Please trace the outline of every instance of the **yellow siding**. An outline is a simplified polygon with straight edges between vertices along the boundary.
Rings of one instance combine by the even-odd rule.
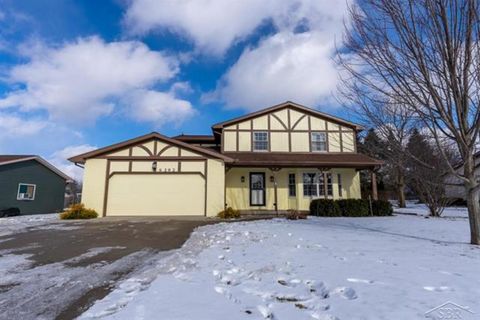
[[[253,130],[267,130],[268,128],[268,117],[266,116],[260,116],[262,117],[254,118],[253,121]]]
[[[124,150],[117,151],[113,153],[107,154],[110,156],[128,156],[129,154],[129,149],[122,149]]]
[[[271,147],[271,151],[274,152],[288,152],[288,133],[284,132],[271,132],[270,139],[271,137],[271,143],[270,141]]]
[[[339,152],[341,151],[340,144],[340,136],[339,132],[329,132],[328,134],[329,152]]]
[[[236,143],[237,141],[236,136],[236,132],[225,131],[227,132],[223,132],[223,146],[225,151],[236,151],[237,148]]]
[[[292,152],[309,152],[310,148],[309,144],[309,140],[308,133],[306,132],[292,132],[291,135],[291,140]]]
[[[293,130],[308,130],[308,116],[301,118]],[[292,122],[292,127],[295,123],[296,122]]]
[[[353,131],[351,132],[342,132],[342,136],[343,152],[354,152],[355,150],[354,143],[355,143],[354,139],[354,135]]]
[[[179,150],[179,148],[175,147],[171,147],[169,148],[164,150],[161,156],[166,157],[174,157],[178,156]],[[161,148],[159,151],[160,152]]]
[[[207,192],[207,216],[215,216],[224,209],[224,205],[225,199],[224,195],[225,191],[225,171],[224,162],[217,160],[209,159],[207,163],[208,167]]]
[[[271,119],[271,129],[276,130],[284,130],[286,126],[288,129],[288,116],[287,109],[283,109],[274,113],[275,115],[279,120],[272,116]],[[283,122],[283,126],[282,124]]]
[[[271,176],[275,176],[277,183],[278,210],[282,210],[295,209],[307,211],[311,202],[312,198],[303,196],[303,173],[318,173],[318,169],[286,168],[275,173],[266,168],[233,168],[226,173],[226,199],[227,205],[235,209],[244,210],[274,210],[274,186],[270,179]],[[331,169],[333,185],[333,197],[328,198],[339,199],[339,195],[338,174],[341,174],[342,184],[342,198],[361,198],[359,174],[355,169]],[[249,189],[249,178],[250,172],[264,172],[266,179],[266,205],[261,207],[257,206],[250,206]],[[288,173],[296,173],[296,197],[289,197],[288,192]],[[242,176],[246,179],[242,184],[241,180]]]
[[[205,165],[204,162],[199,162],[183,161],[182,163],[181,161],[181,166],[182,172],[200,172],[204,174],[205,173],[204,170]]]
[[[110,164],[110,173],[113,172],[123,172],[128,171],[129,166],[129,162],[127,161],[112,161]]]
[[[239,151],[251,151],[251,133],[249,132],[239,132]]]
[[[132,156],[149,156],[149,155],[147,151],[140,147],[139,147],[136,146],[132,148]]]
[[[247,130],[251,129],[251,121],[245,121],[238,124],[239,129],[247,129]]]
[[[85,164],[83,184],[82,191],[82,201],[86,207],[94,209],[100,216],[102,215],[105,183],[106,168],[107,160],[105,159],[88,159]]]
[[[325,121],[322,119],[314,117],[310,117],[311,126],[311,130],[324,130],[326,129],[325,125]]]
[[[110,180],[107,207],[107,215],[113,216],[148,215],[204,215],[204,191],[205,186],[204,181],[200,175],[174,175],[170,174],[158,175],[146,175],[138,174],[136,175],[114,175]],[[188,201],[184,200],[188,194]]]

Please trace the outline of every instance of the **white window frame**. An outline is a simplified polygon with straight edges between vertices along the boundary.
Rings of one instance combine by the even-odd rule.
[[[289,173],[288,176],[288,195],[293,198],[297,197],[296,178],[296,174],[294,173]],[[290,179],[292,176],[293,178],[293,184],[292,181]],[[293,191],[294,195],[291,194],[291,191]]]
[[[268,152],[269,148],[269,138],[268,131],[253,131],[252,134],[253,135],[252,140],[252,150],[256,152]],[[256,142],[266,142],[266,149],[256,149]],[[265,134],[266,138],[266,140],[261,140],[257,141],[255,138],[257,133],[260,133]]]
[[[36,190],[36,184],[23,183],[19,183],[18,185],[17,194],[17,200],[24,201],[31,201],[35,200]],[[21,186],[33,186],[33,193],[32,198],[24,198],[20,197],[20,190]]]
[[[327,132],[311,132],[311,145],[310,147],[312,152],[327,152],[328,150]],[[324,149],[322,150],[317,150],[313,147],[318,143],[319,144],[324,144]],[[323,136],[323,140],[318,140],[314,139],[314,136],[317,136],[315,135],[319,135]]]

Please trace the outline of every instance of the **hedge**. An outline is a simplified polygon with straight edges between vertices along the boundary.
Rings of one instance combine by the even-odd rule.
[[[310,214],[316,216],[322,216],[337,217],[341,216],[341,212],[337,202],[333,200],[329,199],[316,199],[311,202],[310,207]]]
[[[316,199],[311,201],[310,206],[310,215],[316,216],[335,217],[341,216],[346,217],[382,216],[387,216],[392,215],[393,209],[391,205],[388,201],[380,200],[372,200],[372,210],[370,210],[370,205],[369,200],[361,199],[343,199],[339,200],[325,199]]]

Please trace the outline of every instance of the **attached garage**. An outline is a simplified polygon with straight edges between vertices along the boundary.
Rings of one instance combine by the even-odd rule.
[[[214,216],[224,208],[225,198],[225,162],[232,162],[232,159],[214,151],[190,145],[161,135],[157,133],[152,133],[144,136],[90,152],[68,159],[85,167],[82,196],[82,201],[86,207],[93,208],[102,216]]]
[[[206,195],[205,180],[202,175],[193,173],[189,174],[179,174],[171,173],[169,174],[117,174],[112,176],[109,182],[106,215],[124,216],[141,215],[198,215],[203,216],[205,213],[205,203]]]

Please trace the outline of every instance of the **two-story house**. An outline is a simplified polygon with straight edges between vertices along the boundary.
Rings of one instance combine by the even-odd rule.
[[[73,157],[69,160],[85,167],[82,196],[85,206],[96,209],[102,216],[131,215],[198,215],[213,216],[226,207],[230,207],[246,212],[284,211],[289,209],[308,210],[312,198],[361,198],[359,170],[375,170],[382,162],[356,152],[356,134],[363,129],[358,125],[292,102],[287,102],[251,114],[213,125],[211,135],[182,135],[170,138],[155,132],[133,139]]]

